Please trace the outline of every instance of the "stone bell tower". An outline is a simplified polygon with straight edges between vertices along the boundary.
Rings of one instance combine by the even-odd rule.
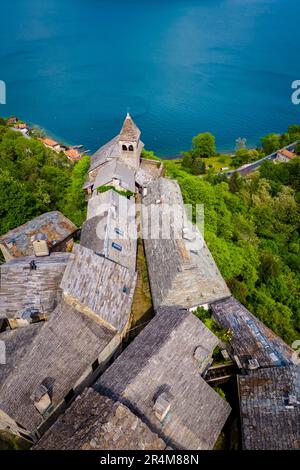
[[[132,119],[128,112],[119,135],[120,159],[129,166],[133,167],[137,170],[139,168],[140,164],[141,151],[142,151],[144,145],[140,139],[141,132],[136,125]]]

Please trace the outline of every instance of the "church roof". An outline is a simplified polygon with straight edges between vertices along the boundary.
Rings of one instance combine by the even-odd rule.
[[[111,160],[111,159],[120,157],[120,149],[118,140],[119,136],[117,136],[102,146],[92,155],[91,160],[89,171],[91,171],[95,169],[107,161]]]
[[[124,121],[123,126],[120,133],[119,140],[122,141],[127,142],[138,141],[140,137],[141,133],[141,132],[136,125],[132,119],[129,113],[127,113],[127,115]]]
[[[126,190],[130,191],[134,193],[135,191],[135,171],[124,163],[115,159],[105,163],[98,172],[94,184],[94,189],[110,183],[114,179],[118,179],[120,182],[120,186]]]
[[[88,206],[88,216],[82,227],[80,244],[98,254],[101,254],[107,258],[135,272],[136,262],[137,240],[135,213],[135,203],[133,198],[129,199],[117,193],[113,189],[92,197],[89,201]]]

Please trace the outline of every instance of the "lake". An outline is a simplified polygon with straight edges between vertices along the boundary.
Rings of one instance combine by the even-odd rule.
[[[31,123],[35,123],[46,129],[48,134],[69,144],[81,144],[93,151],[117,133],[128,110],[141,128],[146,147],[167,158],[189,148],[192,137],[199,132],[210,131],[216,136],[218,149],[222,151],[233,150],[237,137],[246,137],[250,146],[258,144],[260,136],[272,131],[283,132],[289,124],[300,123],[300,107],[291,103],[291,83],[300,77],[299,45],[300,41],[300,2],[296,0],[135,0],[120,1],[115,0],[16,0],[12,2],[1,2],[0,17],[0,80],[5,80],[7,87],[7,105],[0,105],[0,115],[5,116],[13,114]]]

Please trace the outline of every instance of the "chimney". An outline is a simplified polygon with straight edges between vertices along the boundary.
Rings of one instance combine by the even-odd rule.
[[[163,422],[170,410],[172,401],[173,401],[174,397],[170,392],[162,392],[157,398],[153,407],[153,410],[155,415],[160,422]]]
[[[34,253],[36,257],[40,257],[49,256],[49,249],[46,240],[35,240],[33,243],[33,245]]]
[[[46,238],[46,234],[38,234],[34,236],[33,243],[33,247],[34,253],[36,257],[40,257],[49,256],[49,249]]]
[[[51,407],[52,401],[48,392],[48,390],[46,386],[41,383],[36,388],[34,392],[31,397],[37,410],[38,410],[40,414],[44,415],[49,409]]]

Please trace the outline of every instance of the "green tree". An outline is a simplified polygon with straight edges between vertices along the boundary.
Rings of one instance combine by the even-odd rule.
[[[198,157],[202,158],[206,158],[211,157],[216,155],[216,150],[215,137],[209,132],[204,132],[206,133],[201,133],[196,136],[192,139],[193,150]]]
[[[81,225],[86,218],[87,205],[82,187],[85,181],[90,161],[90,157],[86,156],[79,161],[75,164],[71,179],[71,183],[65,198],[65,202],[62,206],[62,210],[66,216],[70,218],[77,226],[81,226]]]
[[[280,134],[271,133],[261,139],[263,149],[266,154],[270,154],[281,148]]]
[[[196,152],[194,150],[184,153],[182,163],[182,168],[194,175],[204,174],[206,170],[206,167],[204,162],[201,157],[198,156]]]

